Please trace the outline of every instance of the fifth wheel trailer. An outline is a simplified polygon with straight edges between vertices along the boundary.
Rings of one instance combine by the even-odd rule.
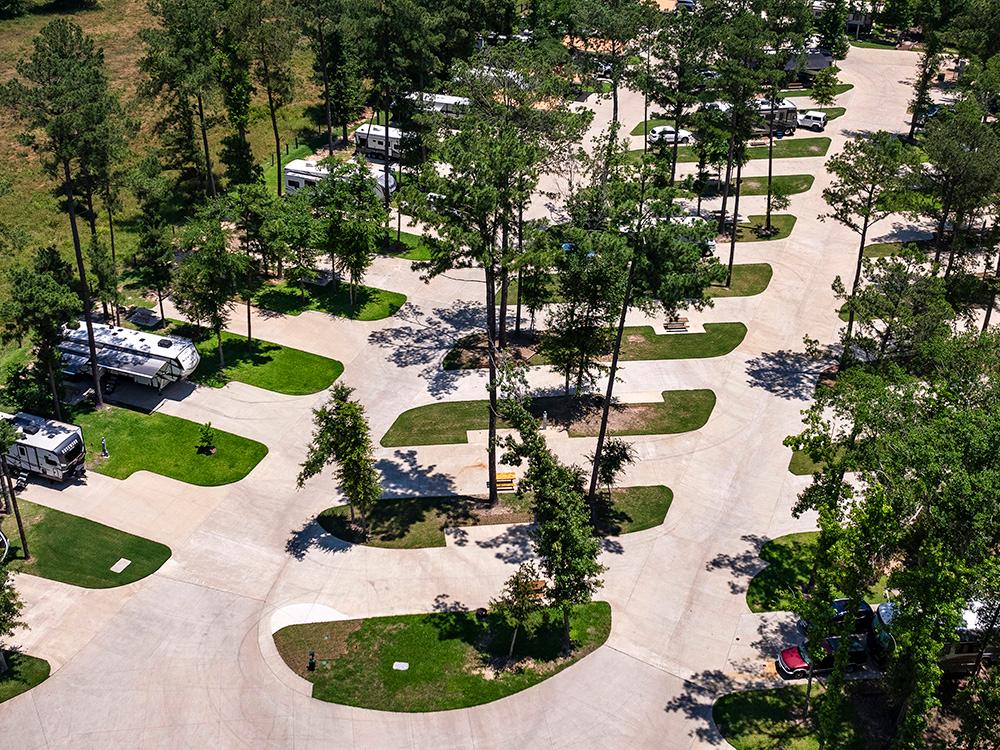
[[[287,163],[284,168],[284,176],[286,193],[291,194],[314,185],[329,175],[329,170],[321,164],[310,160],[296,159]],[[373,179],[376,191],[380,200],[385,200],[385,190],[387,178],[390,198],[396,190],[396,181],[390,169],[387,176],[385,168],[379,165],[371,164],[367,166]]]
[[[401,153],[402,141],[405,135],[403,131],[398,128],[365,123],[358,127],[354,133],[355,146],[358,152],[376,157],[385,157],[386,138],[388,140],[389,148],[388,155],[390,159],[398,159]]]
[[[85,471],[85,447],[81,427],[21,412],[12,415],[0,412],[0,419],[10,422],[19,436],[6,455],[8,466],[26,473],[36,474],[57,481],[64,481]]]
[[[193,341],[179,336],[161,336],[147,332],[94,323],[93,327],[99,371],[130,379],[142,385],[152,386],[160,390],[171,383],[185,379],[196,370],[200,361],[200,356]],[[64,373],[71,375],[87,375],[90,369],[90,355],[86,327],[65,328],[59,345]]]

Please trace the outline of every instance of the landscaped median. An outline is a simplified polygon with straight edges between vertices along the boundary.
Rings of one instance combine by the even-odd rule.
[[[237,381],[286,395],[306,395],[328,389],[343,372],[343,365],[339,361],[304,351],[256,339],[248,343],[246,336],[223,331],[222,342],[225,366],[220,365],[218,357],[218,343],[214,334],[206,328],[170,320],[170,326],[162,333],[178,335],[194,340],[201,358],[200,364],[190,379],[202,385],[221,387],[231,381]]]
[[[82,428],[88,454],[88,469],[119,479],[125,479],[136,471],[145,470],[195,485],[212,486],[235,482],[245,477],[265,456],[268,449],[263,443],[220,430],[214,430],[215,452],[201,449],[201,424],[161,413],[145,413],[108,405],[101,408],[79,411],[73,414],[70,420]],[[102,438],[106,439],[109,456],[102,456]]]
[[[424,240],[422,235],[405,231],[401,231],[399,235],[399,242],[392,249],[381,252],[384,256],[414,261],[428,261],[432,259],[431,249]],[[396,233],[392,233],[393,239]]]
[[[0,674],[0,704],[36,686],[48,678],[50,671],[50,665],[45,660],[15,651],[5,651],[4,655],[9,670]]]
[[[789,214],[772,214],[771,223],[774,234],[764,235],[764,228],[766,224],[766,215],[751,215],[747,217],[747,221],[737,226],[737,242],[766,241],[773,241],[785,239],[790,235],[795,225],[797,217]]]
[[[661,360],[707,358],[722,356],[733,351],[745,338],[748,329],[741,322],[728,323],[705,323],[703,332],[657,334],[651,326],[633,326],[624,328],[620,357],[621,361]],[[483,333],[475,333],[464,337],[444,358],[441,366],[446,370],[469,369],[480,369],[488,366],[487,342]],[[536,334],[522,334],[512,339],[518,356],[530,365],[543,366],[550,363],[543,353],[537,351],[539,338]]]
[[[722,736],[735,750],[819,750],[820,746],[816,722],[819,714],[817,710],[823,699],[823,687],[815,683],[812,688],[812,711],[806,712],[806,686],[798,685],[776,689],[736,692],[720,697],[713,706],[713,718]],[[836,738],[829,741],[828,747],[844,750],[862,750],[866,746],[856,726],[858,720],[849,704],[836,728]]]
[[[262,309],[282,314],[298,315],[307,310],[311,310],[360,321],[371,321],[383,319],[396,313],[406,302],[406,296],[401,293],[359,285],[354,289],[354,301],[352,305],[348,283],[334,280],[323,286],[305,283],[301,288],[282,282],[268,284],[253,297],[253,304]]]
[[[782,192],[788,195],[803,193],[811,189],[815,179],[813,175],[807,174],[800,174],[796,175],[777,175],[772,177],[772,192]],[[741,196],[766,196],[768,191],[768,185],[766,177],[750,177],[742,178]]]
[[[389,549],[409,549],[446,546],[446,529],[467,526],[525,523],[532,521],[530,496],[519,497],[508,494],[502,495],[497,506],[491,506],[487,500],[466,496],[410,497],[381,499],[369,514],[368,537],[360,535],[357,524],[351,525],[348,505],[337,506],[324,511],[316,520],[329,533],[348,542]],[[594,530],[604,536],[614,536],[655,527],[663,523],[673,498],[671,490],[663,485],[614,488],[611,503],[601,502]]]
[[[731,282],[729,288],[719,283],[706,288],[706,295],[712,298],[754,296],[763,292],[768,286],[773,274],[772,267],[766,263],[757,263],[753,264],[734,264]]]
[[[775,139],[771,156],[776,159],[818,157],[825,156],[830,146],[831,138],[822,137],[799,137]],[[677,150],[677,163],[697,163],[699,157],[695,148],[691,146],[679,146]],[[769,145],[764,145],[746,147],[746,158],[751,159],[766,159],[769,155]],[[644,153],[641,148],[630,151],[633,159],[639,160]]]
[[[707,389],[663,391],[661,403],[615,403],[610,411],[608,428],[611,435],[671,434],[697,430],[706,423],[714,407],[716,398],[713,391]],[[488,400],[435,402],[401,413],[380,441],[384,447],[466,443],[468,430],[486,430],[488,426]],[[601,414],[602,398],[594,396],[575,397],[535,397],[528,408],[538,417],[546,415],[549,423],[567,430],[571,437],[592,437],[597,435]]]
[[[15,519],[7,515],[0,526],[12,547],[5,567],[41,577],[87,588],[110,588],[135,582],[158,570],[171,555],[171,549],[164,545],[84,518],[20,499],[19,505],[32,559],[23,560]],[[123,559],[130,561],[119,573],[111,569]]]
[[[763,544],[759,554],[761,559],[769,564],[752,578],[747,588],[746,599],[748,607],[754,612],[793,611],[798,595],[807,588],[814,570],[814,561],[818,540],[818,532],[802,532],[780,536]],[[886,581],[883,577],[869,593],[869,601],[884,601]]]
[[[584,658],[606,642],[611,628],[611,608],[606,602],[593,602],[574,607],[569,621],[574,648],[569,656],[561,656],[562,634],[561,613],[548,610],[535,614],[517,637],[514,653],[516,668],[504,668],[512,634],[510,627],[492,614],[480,621],[473,612],[455,611],[303,624],[285,627],[274,634],[274,643],[287,666],[313,684],[312,696],[320,700],[362,708],[398,712],[427,712],[461,708],[495,701],[535,685]],[[315,671],[308,671],[310,652],[315,652]]]

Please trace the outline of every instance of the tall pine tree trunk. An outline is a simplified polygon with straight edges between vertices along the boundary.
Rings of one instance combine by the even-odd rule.
[[[265,83],[266,92],[275,148],[277,170],[276,171],[276,181],[277,195],[280,197],[283,193],[283,168],[280,137],[276,117],[276,108],[269,73],[269,68],[266,55],[263,48],[263,43],[261,43],[261,60]]]
[[[598,482],[598,474],[601,458],[606,437],[610,408],[613,397],[613,393],[626,318],[629,307],[636,264],[636,258],[634,254],[630,261],[628,273],[610,366],[608,374],[608,382],[602,410],[602,414],[594,456],[588,496],[591,506],[595,505]]]
[[[489,500],[491,505],[497,505],[498,497],[496,482],[497,477],[496,454],[497,408],[497,395],[496,391],[497,379],[496,356],[497,356],[495,334],[496,329],[495,268],[492,257],[485,267],[486,285],[486,323],[489,377],[488,451],[488,470]]]
[[[204,153],[206,172],[206,186],[207,192],[212,198],[217,195],[209,146],[202,94],[200,91],[197,95],[198,115]]]
[[[732,176],[732,172],[736,143],[736,139],[735,132],[730,137],[727,157],[727,161],[725,181],[722,187],[722,201],[718,229],[719,233],[723,232],[725,228],[725,223],[730,181]],[[735,131],[735,111],[732,126]],[[735,233],[735,220],[733,230]]]
[[[863,265],[864,251],[867,233],[869,226],[869,220],[870,208],[873,201],[870,196],[868,203],[869,207],[863,222],[860,243],[857,257],[855,274],[853,280],[849,302],[853,302],[854,297],[859,287]],[[841,364],[847,361],[849,357],[850,345],[855,317],[854,308],[854,304],[849,304],[849,314],[845,336],[844,350],[842,354]]]
[[[7,461],[6,452],[0,456],[0,471],[2,474],[0,481],[4,482],[10,493],[11,504],[15,518],[24,559],[30,559],[30,552],[26,535],[14,487],[10,476],[9,465]]]
[[[47,363],[47,369],[49,384],[53,400],[53,407],[55,416],[57,420],[62,420],[61,405],[55,374],[55,369],[50,355],[46,357]]]
[[[325,36],[321,26],[317,31],[319,40],[320,54],[320,58],[319,62],[322,72],[324,108],[328,150],[331,157],[334,149],[332,131],[333,133],[332,112],[329,83],[329,67],[327,57]]]
[[[87,279],[83,257],[75,204],[74,185],[69,160],[65,158],[62,160],[64,183],[64,191],[66,195],[72,235],[83,302],[85,323],[87,330],[92,379],[94,384],[96,401],[98,406],[103,406],[104,402],[100,379],[100,370],[97,358],[96,344],[94,336],[93,321],[93,303]]]
[[[112,207],[109,200],[106,206],[109,234],[112,265],[116,275],[115,286],[114,314],[115,324],[120,326],[121,322],[120,319],[119,300],[118,295],[119,291],[118,286],[118,271],[116,255],[116,247],[115,232]]]
[[[739,214],[739,206],[741,193],[742,173],[742,154],[737,162],[736,175],[736,188],[734,204],[733,230],[730,240],[730,251],[728,260],[726,284],[727,289],[731,286],[734,263],[735,251],[738,230],[737,226]]]
[[[774,129],[774,99],[772,96],[770,105],[769,124],[768,160],[767,191],[765,222],[765,233],[769,235],[772,230],[772,205],[773,163]]]

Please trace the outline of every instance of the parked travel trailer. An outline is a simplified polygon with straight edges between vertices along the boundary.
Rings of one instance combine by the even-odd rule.
[[[93,325],[99,371],[114,376],[128,378],[139,384],[151,386],[160,390],[171,383],[185,379],[194,372],[200,361],[200,356],[192,340],[177,336],[161,336],[147,332],[99,324]],[[82,326],[75,329],[66,328],[58,348],[62,355],[62,369],[69,375],[90,375],[90,354],[86,328]]]
[[[13,415],[0,412],[0,418],[11,423],[18,433],[18,439],[10,448],[6,457],[8,465],[19,472],[39,475],[57,481],[64,481],[85,471],[85,446],[81,429],[74,425],[20,412]]]
[[[773,132],[788,135],[794,134],[798,125],[798,111],[794,103],[786,99],[776,99],[773,104]],[[755,133],[767,133],[772,119],[772,102],[767,99],[758,99],[756,103],[759,116],[755,125]],[[728,112],[732,106],[727,102],[718,101],[705,104],[704,108],[713,108],[723,112]]]
[[[287,163],[284,168],[285,192],[291,194],[303,189],[314,185],[329,175],[329,169],[314,161],[297,159]],[[369,163],[368,168],[375,184],[376,192],[381,200],[385,200],[386,170],[383,166]],[[390,168],[388,172],[388,181],[389,197],[397,190],[397,184]]]
[[[387,127],[366,123],[357,128],[354,135],[356,150],[364,154],[379,157],[385,157],[386,138],[388,139],[390,159],[399,158],[401,151],[401,144],[404,134],[399,128]]]
[[[406,97],[414,102],[421,108],[437,112],[447,116],[456,116],[463,113],[470,103],[469,98],[442,94],[438,94],[415,92]]]

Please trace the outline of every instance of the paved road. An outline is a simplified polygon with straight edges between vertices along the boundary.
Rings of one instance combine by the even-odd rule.
[[[706,427],[692,434],[636,438],[642,460],[629,472],[629,484],[669,484],[676,497],[663,526],[619,538],[603,555],[608,568],[602,597],[613,606],[613,628],[607,646],[535,688],[491,704],[465,710],[419,715],[388,714],[321,703],[309,698],[309,686],[286,668],[275,653],[270,633],[283,623],[335,616],[359,617],[484,604],[529,550],[523,527],[479,527],[451,535],[445,549],[391,551],[334,544],[309,521],[337,499],[324,476],[297,492],[292,482],[311,430],[310,411],[324,396],[286,397],[236,383],[221,389],[184,389],[165,400],[160,409],[265,441],[271,452],[245,480],[222,488],[197,488],[142,472],[120,482],[92,473],[85,484],[60,492],[32,485],[27,497],[168,543],[175,553],[157,574],[126,588],[89,591],[25,575],[18,578],[31,628],[16,639],[29,652],[50,660],[55,672],[43,685],[0,706],[0,726],[8,747],[137,748],[468,748],[679,748],[723,745],[710,717],[713,698],[736,687],[769,684],[775,679],[769,664],[792,628],[788,614],[751,615],[743,597],[747,580],[761,567],[756,553],[764,539],[812,527],[812,518],[792,519],[788,511],[806,480],[789,475],[782,437],[796,430],[820,365],[801,356],[803,334],[832,343],[839,323],[829,283],[852,269],[857,238],[837,224],[821,222],[822,159],[777,161],[777,173],[817,172],[813,190],[791,200],[799,222],[789,240],[739,245],[737,262],[771,262],[775,276],[764,295],[717,301],[714,308],[691,316],[694,322],[742,320],[750,329],[745,341],[727,357],[701,361],[624,363],[618,395],[636,401],[668,388],[713,388],[719,402]],[[377,435],[403,410],[439,399],[484,397],[481,373],[441,373],[439,363],[450,343],[477,322],[483,282],[470,270],[423,283],[402,260],[381,259],[368,277],[369,284],[405,291],[411,300],[399,316],[375,323],[350,322],[307,312],[297,317],[258,317],[253,325],[258,336],[335,357],[346,363],[345,379],[366,404]],[[856,87],[839,99],[848,112],[828,129],[835,151],[853,133],[879,128],[902,131],[915,54],[853,48],[841,75]],[[480,491],[484,478],[482,443],[380,451],[380,463],[389,489],[398,492]],[[551,432],[550,443],[567,460],[581,460],[593,442]],[[642,118],[642,97],[624,91],[621,116],[628,129]],[[539,369],[531,378],[538,387],[557,384],[557,378]],[[745,198],[742,213],[760,213],[764,198]],[[913,228],[886,222],[874,237]],[[596,103],[597,122],[607,122],[609,104]],[[763,175],[767,163],[755,160],[744,172]]]

